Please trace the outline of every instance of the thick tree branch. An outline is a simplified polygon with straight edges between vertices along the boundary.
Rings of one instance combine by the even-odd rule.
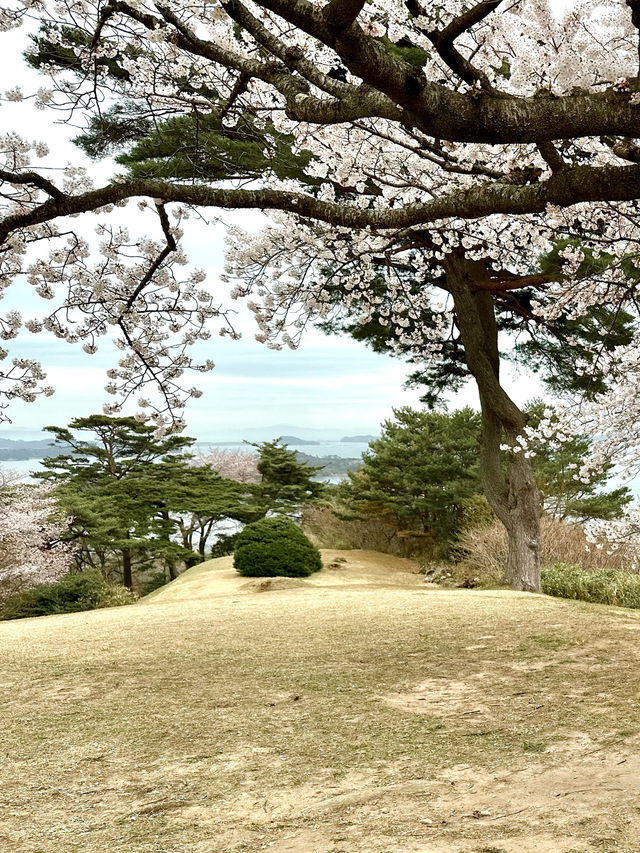
[[[539,143],[537,147],[541,155],[549,167],[554,173],[564,168],[566,164],[562,157],[552,143],[547,141]]]
[[[444,42],[452,43],[461,35],[480,22],[498,8],[504,0],[482,0],[479,3],[471,7],[453,20],[442,30],[438,34],[440,39]]]
[[[485,278],[474,279],[472,287],[472,291],[484,291],[495,294],[505,293],[509,291],[532,287],[540,288],[543,285],[559,280],[557,276],[552,276],[544,274],[533,274],[521,276],[511,274],[506,271],[502,271],[498,273],[492,273]]]
[[[349,28],[354,22],[366,4],[367,0],[330,0],[323,12],[325,20],[329,29],[336,35]]]
[[[302,51],[288,46],[273,35],[246,7],[240,0],[229,0],[224,7],[230,18],[246,30],[261,45],[271,52],[275,58],[279,60],[289,67],[296,70],[309,82],[336,98],[343,98],[349,95],[353,98],[357,98],[360,93],[358,87],[336,80],[321,72],[315,64],[305,59]]]
[[[546,181],[524,186],[496,182],[486,183],[418,204],[383,210],[370,210],[319,200],[308,194],[267,189],[259,190],[231,189],[139,179],[115,183],[77,195],[49,200],[27,212],[10,215],[0,222],[0,246],[15,229],[37,225],[62,217],[95,210],[134,197],[160,198],[164,203],[177,202],[194,206],[239,209],[281,210],[331,224],[350,228],[399,229],[428,224],[449,218],[474,219],[493,214],[525,215],[543,212],[548,204],[565,207],[584,202],[633,200],[640,197],[640,165],[598,167],[582,166],[568,167]]]
[[[492,86],[487,76],[477,68],[455,48],[454,43],[457,38],[485,18],[501,4],[503,0],[483,0],[456,18],[442,30],[433,30],[427,34],[442,59],[459,77],[470,85],[480,81],[484,90],[490,92],[495,95],[499,94]]]
[[[308,0],[255,0],[258,5],[280,16],[286,21],[333,48],[347,68],[379,93],[404,109],[403,122],[408,126],[417,127],[430,136],[455,142],[511,144],[516,143],[532,143],[601,135],[640,136],[640,105],[632,104],[628,95],[614,91],[579,93],[558,97],[488,97],[474,98],[471,94],[458,92],[438,83],[425,82],[416,89],[416,68],[389,53],[381,42],[365,34],[356,22],[338,38],[329,31],[321,12]],[[311,98],[308,109],[301,110],[300,120],[323,124],[324,116],[320,112],[314,119]]]

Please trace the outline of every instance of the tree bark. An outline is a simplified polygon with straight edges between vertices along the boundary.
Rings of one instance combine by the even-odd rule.
[[[474,282],[481,283],[487,274],[484,262],[470,261],[460,252],[446,258],[447,288],[453,297],[455,311],[467,365],[477,384],[482,409],[482,429],[480,453],[481,474],[487,500],[508,533],[508,555],[504,581],[514,589],[540,592],[540,498],[530,462],[523,451],[507,453],[506,470],[503,464],[502,443],[518,448],[517,439],[526,425],[526,416],[501,387],[499,374],[500,362],[497,325],[492,297],[488,291],[474,288]]]
[[[540,570],[540,498],[530,462],[521,452],[516,454],[509,454],[507,465],[509,491],[508,496],[509,518],[507,526],[508,538],[508,554],[505,581],[514,589],[530,591],[541,591]]]
[[[123,574],[123,583],[129,590],[133,591],[132,562],[131,550],[128,548],[122,548]]]
[[[171,519],[169,513],[166,509],[160,509],[159,513],[164,523],[162,534],[162,538],[166,544],[167,550],[165,560],[169,573],[170,580],[175,580],[180,575],[177,567],[175,558],[171,554],[171,541],[169,532],[171,524]]]

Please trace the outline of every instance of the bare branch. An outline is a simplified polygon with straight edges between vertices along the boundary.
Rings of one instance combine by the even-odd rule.
[[[62,191],[46,178],[38,173],[32,171],[24,172],[11,172],[0,168],[0,180],[5,181],[9,183],[23,185],[31,185],[45,192],[54,199],[61,199],[65,196]]]
[[[455,48],[454,43],[457,38],[485,18],[501,4],[502,0],[482,0],[477,5],[472,7],[456,18],[441,31],[435,30],[426,33],[440,56],[455,74],[470,85],[480,81],[483,90],[494,95],[499,94],[491,84],[486,74],[478,69]]]
[[[122,313],[121,317],[127,313],[133,306],[137,298],[151,280],[166,258],[177,249],[175,238],[171,230],[169,221],[164,204],[160,202],[156,202],[156,207],[167,244],[154,261],[147,272],[142,278],[135,289],[130,296]]]
[[[452,43],[462,34],[470,29],[496,10],[503,0],[482,0],[476,5],[471,7],[448,24],[445,29],[439,32],[439,38],[444,42]]]

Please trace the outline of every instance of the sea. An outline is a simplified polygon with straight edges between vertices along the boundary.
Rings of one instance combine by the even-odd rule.
[[[289,445],[289,449],[299,451],[308,455],[320,457],[335,456],[343,458],[360,459],[361,454],[368,448],[367,442],[322,442],[315,444]],[[17,472],[25,482],[33,479],[31,475],[35,472],[45,470],[38,458],[31,459],[7,460],[0,462],[0,470]],[[192,447],[192,452],[205,454],[215,449],[254,452],[254,448],[242,442],[236,443],[232,442],[226,443],[198,442]]]

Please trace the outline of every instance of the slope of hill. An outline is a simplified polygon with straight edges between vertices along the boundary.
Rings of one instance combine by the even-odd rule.
[[[368,552],[326,553],[328,563],[343,555],[348,560],[289,587],[234,577],[228,559],[203,565],[135,606],[0,624],[2,759],[0,766],[0,849],[9,853],[99,853],[209,853],[271,850],[277,853],[564,853],[595,850],[635,853],[640,832],[640,665],[640,613],[504,591],[446,591],[426,588],[410,564]]]
[[[371,551],[349,551],[322,549],[323,569],[305,579],[283,578],[260,579],[243,577],[234,570],[232,556],[219,558],[205,562],[186,571],[176,580],[156,590],[141,600],[140,604],[186,601],[222,595],[240,595],[258,591],[290,588],[311,589],[322,587],[353,586],[380,586],[423,587],[416,565],[411,560]]]

